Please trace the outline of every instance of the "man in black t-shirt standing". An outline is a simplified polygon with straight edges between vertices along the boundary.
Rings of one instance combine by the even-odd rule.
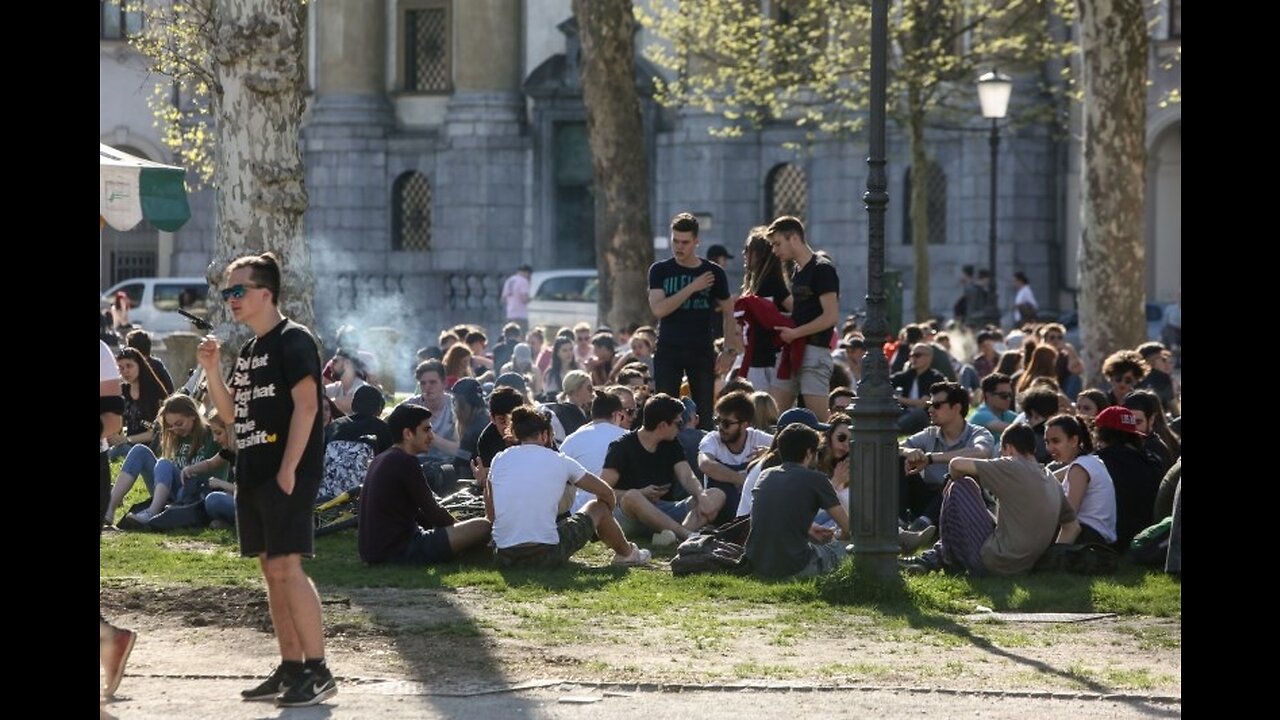
[[[301,557],[313,557],[314,535],[313,510],[322,475],[321,365],[317,343],[309,329],[280,315],[281,268],[271,252],[236,259],[228,267],[222,295],[235,319],[251,328],[255,336],[244,345],[226,382],[219,369],[219,339],[209,334],[199,346],[198,359],[208,378],[208,390],[221,419],[234,428],[237,439],[237,467],[236,518],[242,556],[258,557],[267,587],[268,604],[283,661],[263,683],[240,694],[247,700],[273,700],[285,707],[315,705],[337,693],[334,677],[325,664],[321,605],[316,589],[302,568]]]
[[[701,429],[712,430],[711,411],[714,401],[714,376],[715,354],[711,322],[716,308],[720,310],[724,327],[723,334],[730,348],[740,353],[742,349],[725,272],[721,267],[697,255],[699,226],[696,218],[688,213],[680,213],[673,218],[671,225],[672,258],[654,263],[648,271],[649,303],[652,312],[659,318],[658,339],[654,355],[654,379],[657,392],[679,398],[682,377],[687,375],[692,396],[698,407]]]
[[[802,397],[804,406],[814,412],[820,422],[825,422],[828,416],[827,401],[832,370],[831,344],[834,326],[839,321],[839,280],[835,267],[827,258],[817,255],[807,243],[803,223],[796,217],[780,216],[768,227],[767,236],[774,254],[783,263],[794,262],[790,279],[791,295],[783,301],[784,310],[790,311],[795,327],[775,327],[784,345],[804,341],[803,360],[799,369],[792,367],[788,379],[779,379],[776,374],[770,392],[780,410],[790,409],[798,393]],[[779,359],[780,365],[789,361],[793,353],[784,347]]]

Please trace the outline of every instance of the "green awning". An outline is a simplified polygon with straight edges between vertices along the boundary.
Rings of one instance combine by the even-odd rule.
[[[144,219],[162,231],[176,231],[191,217],[184,182],[185,172],[183,168],[153,162],[124,153],[104,144],[100,144],[100,218],[115,229],[123,231],[131,229]]]

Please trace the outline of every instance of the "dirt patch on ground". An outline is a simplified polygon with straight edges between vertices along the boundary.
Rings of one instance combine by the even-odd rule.
[[[833,612],[809,620],[791,608],[769,606],[658,625],[636,618],[603,623],[573,610],[571,597],[540,603],[520,603],[485,590],[355,589],[323,594],[328,657],[336,672],[347,678],[394,678],[427,682],[461,692],[543,678],[589,681],[724,683],[750,680],[1014,690],[1073,690],[1102,693],[1122,692],[1181,697],[1181,621],[1155,618],[1116,618],[1069,624],[990,623],[955,619],[921,622]],[[167,674],[204,673],[251,676],[266,674],[277,657],[264,590],[257,588],[161,588],[132,585],[103,587],[100,600],[105,617],[141,633],[130,672]]]

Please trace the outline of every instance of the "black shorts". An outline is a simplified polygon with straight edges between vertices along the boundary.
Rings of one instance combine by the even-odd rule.
[[[256,557],[264,553],[270,558],[298,554],[308,557],[314,557],[314,509],[321,477],[311,478],[296,477],[294,493],[286,496],[280,489],[274,478],[260,484],[238,483],[236,495],[236,517],[241,553],[243,557]]]
[[[454,554],[450,544],[446,527],[439,527],[428,530],[422,530],[410,540],[402,552],[390,559],[392,563],[414,565],[423,565],[447,562],[453,558]]]

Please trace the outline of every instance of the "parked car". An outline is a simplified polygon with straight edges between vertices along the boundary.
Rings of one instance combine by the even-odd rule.
[[[1147,337],[1148,341],[1162,341],[1163,337],[1165,321],[1165,306],[1157,303],[1147,302],[1145,306]],[[1077,349],[1081,347],[1081,342],[1078,311],[1072,310],[1061,317],[1060,321],[1066,330],[1065,339]]]
[[[169,334],[179,331],[194,331],[191,322],[176,311],[181,309],[201,317],[208,317],[208,280],[203,277],[140,277],[121,281],[104,292],[101,299],[102,308],[106,308],[117,292],[124,292],[130,299],[129,322],[147,330],[158,340]]]
[[[551,334],[561,327],[571,327],[579,322],[586,322],[595,328],[598,321],[598,276],[596,268],[582,268],[539,271],[534,271],[530,280],[529,326],[546,326]]]

